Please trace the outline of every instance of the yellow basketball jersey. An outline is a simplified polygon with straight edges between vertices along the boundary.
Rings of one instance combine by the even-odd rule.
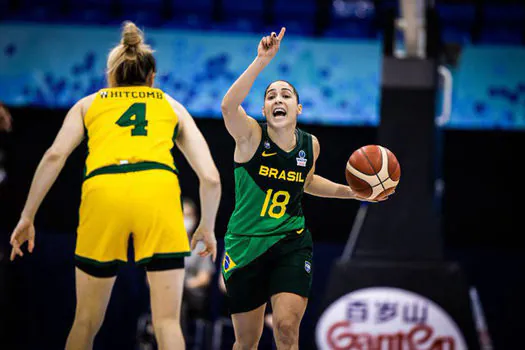
[[[171,153],[178,126],[178,117],[167,100],[163,91],[143,86],[107,88],[97,92],[96,96],[84,118],[84,124],[87,131],[88,145],[88,154],[86,162],[86,177],[93,176],[105,169],[114,169],[109,172],[120,172],[119,169],[139,170],[141,165],[154,164],[156,168],[164,168],[177,172]]]

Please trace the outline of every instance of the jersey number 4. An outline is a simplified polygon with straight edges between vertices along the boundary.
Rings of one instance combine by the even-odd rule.
[[[279,191],[275,192],[272,197],[273,189],[269,189],[266,194],[265,200],[261,211],[260,216],[263,217],[267,215],[267,214],[271,217],[276,219],[280,218],[285,214],[286,210],[286,206],[289,202],[290,198],[290,194],[286,191]]]
[[[146,126],[148,125],[148,121],[146,119],[146,103],[134,103],[127,109],[117,121],[116,124],[122,127],[127,127],[134,126],[131,130],[131,136],[147,136],[147,131]]]

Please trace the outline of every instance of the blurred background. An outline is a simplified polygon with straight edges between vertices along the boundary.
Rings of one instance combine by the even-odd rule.
[[[122,20],[132,20],[145,31],[146,41],[155,49],[158,68],[156,85],[184,104],[193,116],[209,144],[222,178],[223,192],[216,229],[220,247],[234,203],[233,158],[234,143],[221,120],[220,101],[231,84],[255,57],[259,38],[286,25],[287,32],[280,52],[258,79],[243,106],[251,116],[261,119],[264,88],[274,79],[285,79],[297,86],[304,108],[298,126],[317,136],[323,149],[315,171],[328,179],[345,184],[344,165],[352,152],[363,145],[383,142],[378,136],[385,110],[383,93],[385,57],[431,57],[437,69],[432,106],[436,121],[427,141],[432,145],[432,207],[439,219],[439,248],[446,260],[459,262],[469,286],[476,289],[483,316],[473,315],[486,349],[525,349],[517,308],[523,304],[525,262],[522,233],[523,191],[517,169],[525,140],[525,4],[522,0],[469,0],[413,1],[416,20],[426,19],[427,29],[416,39],[415,49],[407,44],[407,11],[403,11],[404,0],[87,0],[82,1],[0,0],[0,100],[12,114],[12,131],[0,133],[0,349],[62,349],[74,315],[74,273],[73,256],[86,144],[82,144],[71,156],[36,217],[36,252],[10,264],[8,238],[18,219],[39,159],[53,140],[69,107],[82,97],[105,86],[104,68],[108,52],[119,40]],[[361,203],[356,201],[330,200],[305,196],[304,212],[315,242],[314,289],[302,326],[301,348],[312,348],[315,325],[332,266],[344,250]],[[95,349],[154,349],[148,327],[148,294],[143,272],[130,263],[120,271],[103,327],[96,340]],[[233,333],[218,280],[219,260],[208,281],[206,306],[191,318],[189,347],[204,349],[232,348]],[[183,195],[198,204],[198,180],[182,156],[176,153]],[[403,209],[404,168],[408,155],[401,155],[401,183],[388,205]],[[421,133],[416,115],[403,124],[409,136]],[[271,321],[259,348],[271,348]],[[395,144],[383,144],[399,155],[403,148]],[[418,104],[416,100],[398,107],[408,111]]]

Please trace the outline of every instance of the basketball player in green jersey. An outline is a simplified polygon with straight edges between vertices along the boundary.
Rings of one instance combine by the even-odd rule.
[[[235,167],[236,203],[225,238],[225,251],[222,266],[236,339],[233,349],[256,349],[263,329],[266,302],[270,299],[273,312],[274,335],[278,349],[297,349],[300,323],[306,308],[311,285],[312,263],[312,237],[306,226],[301,206],[302,192],[321,197],[359,199],[348,186],[337,184],[314,174],[316,160],[320,151],[319,142],[314,136],[296,128],[298,114],[302,111],[297,90],[289,83],[281,80],[271,83],[265,91],[263,114],[266,118],[266,123],[259,123],[245,112],[241,105],[259,73],[266,67],[277,52],[285,32],[283,27],[279,33],[264,37],[259,43],[257,57],[231,87],[224,97],[221,107],[226,127],[236,143],[234,155]]]

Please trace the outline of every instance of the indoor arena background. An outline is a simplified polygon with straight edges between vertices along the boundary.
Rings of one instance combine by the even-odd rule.
[[[36,217],[36,247],[33,254],[9,263],[9,236],[17,222],[38,162],[53,140],[68,109],[83,96],[105,86],[104,70],[108,51],[118,42],[122,20],[131,20],[144,30],[146,40],[154,49],[158,64],[157,86],[184,104],[195,118],[210,147],[222,179],[222,196],[216,227],[221,256],[226,225],[234,205],[233,156],[234,143],[221,120],[220,103],[229,86],[254,58],[259,38],[286,25],[287,31],[279,53],[258,79],[243,105],[252,116],[260,118],[264,89],[271,80],[285,79],[297,86],[304,108],[298,126],[318,137],[322,151],[315,170],[322,176],[345,184],[345,163],[352,152],[363,145],[381,143],[378,134],[382,117],[382,86],[385,56],[402,48],[401,30],[388,30],[390,18],[400,16],[399,1],[365,0],[86,0],[82,1],[0,0],[0,101],[8,107],[13,117],[12,132],[0,132],[0,349],[54,350],[63,348],[75,312],[73,255],[86,145],[82,144],[71,156]],[[435,117],[450,112],[444,123],[438,124],[432,134],[432,179],[435,189],[432,207],[439,217],[439,238],[445,260],[458,262],[469,288],[473,323],[479,336],[481,349],[524,349],[522,314],[525,258],[523,252],[523,188],[519,169],[525,137],[525,3],[518,0],[437,0],[428,2],[437,35],[429,38],[436,61],[449,76],[436,80]],[[304,196],[305,217],[314,239],[314,278],[312,296],[301,326],[300,348],[314,348],[317,323],[334,263],[343,253],[360,207],[358,202]],[[148,294],[143,271],[128,263],[121,271],[95,349],[140,349],[137,339],[139,316],[148,311]],[[233,337],[217,282],[220,258],[210,288],[209,311],[195,322],[197,348],[231,348]],[[175,154],[183,195],[198,201],[198,180],[180,153]],[[411,188],[404,180],[403,161],[399,189],[388,201],[390,206],[403,207],[402,192]],[[266,329],[260,348],[271,348],[271,333]],[[413,109],[412,102],[395,107],[400,111]],[[385,39],[400,44],[391,53]],[[409,135],[420,132],[408,122]],[[397,154],[397,145],[383,144]],[[425,222],[420,222],[422,235],[426,232]],[[450,105],[442,103],[450,95]]]

